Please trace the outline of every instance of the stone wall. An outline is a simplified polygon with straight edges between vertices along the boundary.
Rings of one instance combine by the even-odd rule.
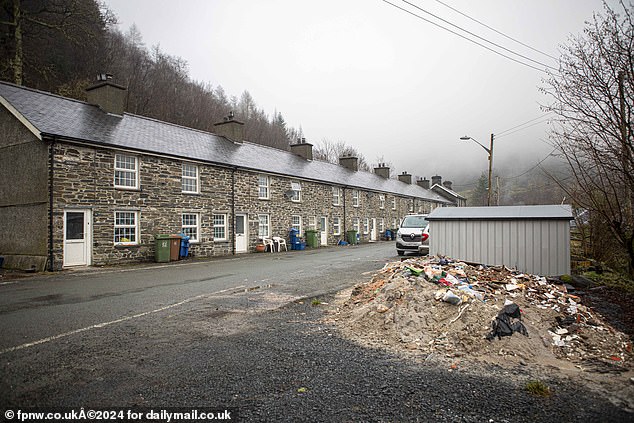
[[[140,181],[138,189],[120,189],[114,187],[114,161],[117,151],[83,146],[57,143],[55,147],[54,212],[54,266],[59,269],[63,263],[64,210],[88,208],[92,214],[92,265],[101,265],[153,260],[156,234],[181,233],[181,213],[198,213],[200,220],[199,242],[190,245],[190,254],[195,257],[206,257],[232,254],[234,250],[233,240],[233,213],[248,213],[249,251],[253,251],[258,241],[258,214],[270,215],[271,236],[280,236],[287,239],[292,223],[292,216],[301,216],[303,234],[313,219],[318,223],[321,216],[326,216],[328,223],[328,244],[333,245],[345,237],[345,231],[352,229],[353,217],[361,219],[361,242],[369,241],[371,235],[363,233],[363,220],[368,219],[384,219],[384,229],[393,227],[393,223],[409,212],[412,199],[398,198],[396,210],[392,208],[392,195],[359,190],[360,207],[352,207],[352,190],[346,188],[340,205],[334,206],[331,185],[279,176],[269,175],[269,199],[258,199],[258,173],[198,163],[199,177],[199,194],[182,193],[182,160],[143,154],[124,153],[138,157]],[[140,234],[138,246],[119,246],[114,243],[114,211],[137,211],[140,216]],[[212,217],[214,213],[227,215],[227,241],[213,240],[213,224]],[[301,201],[294,202],[285,195],[291,188],[291,182],[299,182],[301,186]],[[341,234],[336,236],[333,232],[332,219],[335,215],[341,219]],[[380,207],[380,195],[385,195],[385,207]]]

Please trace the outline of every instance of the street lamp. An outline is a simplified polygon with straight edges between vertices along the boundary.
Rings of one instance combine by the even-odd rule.
[[[494,134],[490,134],[490,147],[488,148],[473,138],[465,135],[465,136],[459,138],[462,140],[471,140],[475,142],[483,148],[488,154],[489,165],[488,172],[488,189],[487,206],[491,206],[492,188],[492,174],[493,152],[493,148]]]

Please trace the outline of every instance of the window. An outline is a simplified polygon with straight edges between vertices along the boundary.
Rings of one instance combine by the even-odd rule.
[[[309,229],[314,230],[318,229],[317,228],[317,220],[315,216],[310,216],[309,219],[309,223],[308,225]]]
[[[258,237],[261,238],[268,237],[270,236],[269,215],[267,214],[262,214],[258,215]]]
[[[357,233],[358,235],[360,232],[360,219],[358,218],[353,218],[353,228]]]
[[[298,232],[297,231],[298,236],[302,236],[302,220],[301,216],[295,215],[293,216],[292,217],[292,228],[297,230]]]
[[[364,234],[368,234],[369,232],[369,218],[365,218],[364,223]]]
[[[398,227],[398,225],[397,218],[393,218],[393,223],[392,227],[393,229],[397,229]]]
[[[385,231],[385,222],[384,218],[380,218],[379,221],[379,232],[382,233]]]
[[[183,163],[182,168],[182,192],[187,193],[197,193],[199,192],[198,188],[199,186],[198,179],[199,181],[198,166],[190,164]]]
[[[223,241],[227,240],[227,221],[226,214],[213,214],[212,217],[213,231],[214,241]]]
[[[137,157],[123,154],[115,154],[114,173],[114,186],[118,188],[134,189],[138,189],[138,161]]]
[[[395,196],[392,200],[392,210],[396,210],[397,206],[396,205],[397,201],[395,200],[397,200]]]
[[[139,230],[138,223],[138,212],[132,211],[115,211],[114,238],[114,243],[117,245],[134,245],[138,244],[138,234]]]
[[[379,207],[380,209],[384,209],[385,207],[385,195],[379,195]]]
[[[413,199],[410,203],[409,208],[409,212],[414,212],[414,201]]]
[[[258,198],[261,199],[269,199],[269,177],[264,175],[259,175],[258,180]]]
[[[189,242],[198,242],[199,240],[200,227],[199,215],[196,213],[182,213],[182,233],[185,235],[190,237]]]
[[[335,206],[337,206],[341,205],[342,189],[338,187],[334,187],[333,185],[332,189],[333,199],[333,205]]]
[[[352,203],[353,207],[359,207],[359,191],[357,190],[353,190],[352,193]]]
[[[292,192],[291,201],[298,202],[302,201],[301,200],[301,184],[298,182],[291,182],[291,188]]]
[[[340,235],[341,233],[341,229],[340,218],[338,217],[333,217],[333,234],[336,235]]]

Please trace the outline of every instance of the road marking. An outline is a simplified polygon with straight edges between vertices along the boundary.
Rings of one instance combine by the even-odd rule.
[[[129,316],[122,317],[122,318],[89,326],[52,336],[35,341],[0,350],[0,355],[46,343],[65,337],[88,331],[93,329],[97,329],[138,318],[157,313],[206,297],[224,293],[233,290],[245,288],[245,286],[243,285],[210,293],[202,294],[162,307],[149,311],[144,312]]]

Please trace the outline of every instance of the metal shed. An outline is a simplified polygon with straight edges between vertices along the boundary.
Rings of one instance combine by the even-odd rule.
[[[437,254],[464,261],[492,265],[505,265],[524,272],[542,275],[558,275],[570,273],[570,222],[573,218],[570,205],[538,205],[534,206],[467,207],[455,208],[437,208],[427,218],[430,222],[430,254]]]

